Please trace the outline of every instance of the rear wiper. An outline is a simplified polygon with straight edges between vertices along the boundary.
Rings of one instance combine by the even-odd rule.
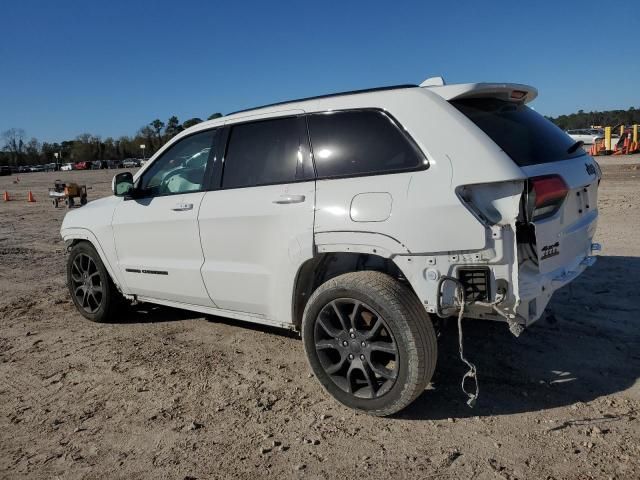
[[[574,153],[577,150],[584,145],[584,142],[580,140],[581,141],[576,141],[573,145],[568,148],[567,153],[570,154]]]

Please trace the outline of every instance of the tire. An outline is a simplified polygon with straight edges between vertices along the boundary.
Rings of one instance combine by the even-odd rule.
[[[330,395],[347,407],[375,416],[387,416],[398,412],[415,400],[424,390],[433,376],[437,360],[437,340],[431,319],[411,289],[386,274],[374,271],[366,271],[343,274],[324,283],[313,293],[304,311],[302,323],[302,336],[305,352],[313,373]]]
[[[80,242],[72,247],[67,260],[67,284],[73,303],[81,314],[91,321],[101,323],[118,321],[118,315],[126,304],[126,300],[122,296],[113,282],[93,245],[87,242]]]

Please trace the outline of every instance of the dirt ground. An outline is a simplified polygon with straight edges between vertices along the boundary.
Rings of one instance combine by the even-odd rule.
[[[602,158],[604,176],[600,191],[600,222],[597,239],[604,247],[599,261],[570,287],[557,292],[551,304],[556,322],[539,321],[516,340],[503,324],[467,321],[465,354],[477,364],[481,391],[478,406],[470,410],[458,385],[465,370],[457,357],[455,327],[446,328],[441,338],[438,369],[431,387],[409,408],[394,418],[381,419],[353,413],[330,400],[309,372],[299,338],[284,332],[172,309],[139,306],[119,324],[94,325],[76,313],[65,287],[65,252],[58,231],[66,209],[54,209],[45,196],[55,177],[91,184],[90,199],[109,194],[112,171],[34,173],[22,175],[18,185],[12,183],[15,177],[0,177],[0,192],[9,191],[17,200],[0,204],[0,478],[140,478],[169,479],[245,478],[353,478],[364,474],[368,479],[407,478],[546,479],[640,478],[640,289],[640,158]],[[33,190],[37,203],[26,203],[27,190]]]

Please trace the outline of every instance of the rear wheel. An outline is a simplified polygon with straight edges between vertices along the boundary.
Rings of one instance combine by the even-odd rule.
[[[114,285],[95,248],[89,242],[81,242],[72,247],[67,262],[67,283],[73,302],[80,313],[89,320],[96,322],[102,322],[115,321],[118,313],[125,304],[125,300]]]
[[[368,271],[344,274],[328,281],[317,289],[310,298],[303,317],[302,332],[304,346],[311,368],[320,382],[331,395],[346,406],[374,415],[383,416],[395,413],[406,407],[423,391],[433,375],[437,358],[437,342],[431,319],[413,292],[406,286],[389,276],[379,272]]]

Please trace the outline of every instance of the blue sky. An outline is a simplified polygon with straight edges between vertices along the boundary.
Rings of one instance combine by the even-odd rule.
[[[443,75],[448,83],[474,81],[511,81],[535,85],[541,96],[531,106],[548,115],[603,109],[640,107],[640,6],[636,0],[611,4],[601,1],[484,1],[412,2],[372,1],[248,2],[111,0],[104,2],[7,0],[0,5],[0,132],[15,126],[44,141],[61,141],[87,131],[104,137],[131,134],[154,118],[165,120],[174,113],[182,121],[194,116],[205,117],[217,110],[224,113],[261,104],[324,93],[400,83],[418,83],[428,76]]]

